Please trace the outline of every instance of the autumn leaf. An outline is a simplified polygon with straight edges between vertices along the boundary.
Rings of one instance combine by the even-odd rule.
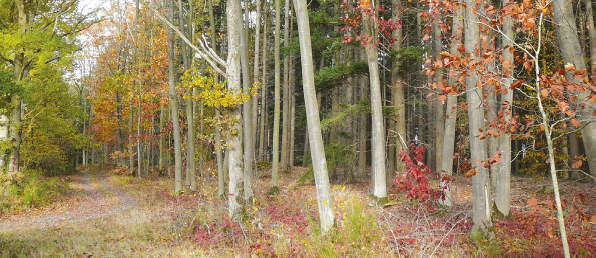
[[[565,70],[568,71],[572,71],[576,69],[574,64],[572,63],[569,63],[565,64]]]
[[[583,163],[582,159],[579,159],[572,164],[572,168],[577,169],[582,167],[582,163]]]
[[[532,198],[528,200],[528,205],[532,207],[533,207],[537,206],[538,202],[538,199],[534,198]]]
[[[370,0],[361,0],[360,3],[361,6],[365,8],[368,8],[370,5]]]
[[[580,126],[580,122],[578,121],[576,120],[578,119],[572,118],[571,121],[572,124],[576,127]]]
[[[440,53],[441,56],[446,57],[451,57],[451,54],[448,52],[444,51]]]
[[[470,170],[463,175],[468,178],[469,178],[476,175],[477,174],[475,170]]]

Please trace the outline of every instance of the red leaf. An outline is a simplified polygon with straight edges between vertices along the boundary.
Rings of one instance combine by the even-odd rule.
[[[528,205],[532,207],[533,207],[537,206],[538,202],[538,199],[534,198],[532,198],[528,200]]]
[[[572,124],[576,127],[580,126],[580,122],[578,121],[574,118],[572,118],[571,121]]]

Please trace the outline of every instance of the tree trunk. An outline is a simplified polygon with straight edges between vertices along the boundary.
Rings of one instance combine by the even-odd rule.
[[[508,126],[501,136],[498,141],[499,149],[501,152],[501,160],[498,165],[498,169],[495,176],[495,202],[496,210],[505,216],[509,216],[510,210],[511,154],[511,134]],[[509,88],[513,80],[514,58],[513,54],[509,51],[503,51],[503,62],[508,61],[511,65],[507,67],[503,67],[504,71],[504,76],[501,87],[502,87],[501,100],[504,117],[504,120],[508,123],[511,121],[513,112],[513,90]],[[503,19],[503,35],[501,38],[501,44],[503,49],[508,49],[513,44],[507,38],[514,39],[513,22],[512,17],[506,16]],[[510,0],[503,0],[503,6],[506,6]]]
[[[431,166],[434,170],[438,170],[442,164],[442,159],[443,155],[442,150],[444,142],[445,127],[445,119],[444,115],[446,114],[443,107],[443,104],[436,94],[433,101],[434,109],[433,108],[434,116],[434,127],[435,129],[433,153],[434,161],[435,161]],[[440,58],[440,54],[443,49],[442,39],[441,34],[441,29],[439,26],[439,21],[436,19],[440,18],[435,16],[433,24],[433,35],[432,39],[433,43],[433,56],[436,58]],[[436,87],[440,90],[439,85],[443,79],[442,75],[443,71],[442,69],[436,69],[434,76],[434,82],[436,83]]]
[[[182,185],[182,164],[181,141],[180,124],[179,119],[178,102],[175,82],[174,63],[174,32],[171,28],[169,31],[168,49],[169,71],[168,75],[170,103],[172,117],[174,141],[175,161],[175,168],[174,172],[175,180],[175,188],[174,186],[175,194],[183,190]],[[169,0],[169,19],[173,21],[174,19],[174,4],[173,0]]]
[[[290,115],[290,91],[289,78],[291,66],[290,65],[290,55],[287,53],[285,53],[283,63],[284,63],[283,84],[283,110],[282,133],[281,159],[280,163],[281,171],[288,171],[289,161],[289,135],[290,131],[289,125]],[[290,18],[291,14],[290,5],[290,0],[285,0],[284,31],[284,49],[288,48],[290,40]]]
[[[280,118],[280,79],[281,81],[280,74],[281,70],[280,59],[280,28],[281,24],[280,19],[280,0],[275,0],[276,15],[275,20],[275,41],[274,45],[275,73],[274,100],[274,114],[273,137],[273,154],[272,177],[272,192],[276,192],[278,187],[279,173],[279,140]]]
[[[378,52],[375,45],[377,44],[376,21],[369,21],[365,23],[365,35],[371,37],[372,35],[372,41],[367,43],[365,47],[369,72],[371,95],[372,133],[372,139],[371,143],[372,153],[372,176],[373,182],[372,189],[372,193],[375,198],[374,202],[382,202],[387,196],[386,186],[385,139],[385,133],[383,121],[383,116],[381,90],[378,62]]]
[[[310,137],[310,143],[312,154],[312,159],[317,195],[321,230],[324,233],[328,232],[334,225],[334,213],[327,170],[327,166],[321,132],[318,106],[315,89],[312,53],[308,15],[305,0],[294,0],[294,5],[298,21],[299,39],[300,43],[301,59],[305,105],[307,118],[308,129]]]
[[[586,69],[584,58],[581,49],[582,49],[577,34],[576,20],[573,11],[573,5],[571,0],[554,0],[553,3],[555,29],[560,50],[565,64],[571,63],[575,65],[576,70]],[[591,175],[596,178],[596,123],[593,122],[595,118],[594,113],[596,110],[596,103],[591,103],[588,98],[590,93],[588,88],[588,91],[581,92],[577,94],[578,100],[577,106],[586,106],[581,110],[579,110],[576,114],[584,127],[581,130],[586,154]],[[574,79],[573,72],[568,72],[568,80],[582,85],[581,79]]]
[[[590,57],[592,73],[592,82],[596,81],[596,28],[594,28],[594,22],[592,5],[592,1],[590,0],[584,0],[586,9],[587,25],[588,32],[589,38],[590,53]]]
[[[244,156],[243,154],[244,162],[243,174],[244,188],[244,196],[246,204],[251,204],[253,199],[252,181],[251,179],[254,155],[253,142],[253,134],[251,130],[252,128],[251,99],[242,105],[243,111],[242,115],[243,121],[243,141],[244,145],[243,148]],[[249,70],[248,47],[248,43],[246,31],[248,29],[244,27],[243,22],[242,23],[240,38],[240,55],[242,75],[242,90],[244,94],[250,95],[250,77]],[[246,10],[247,6],[245,6],[245,16],[248,16],[248,10]]]
[[[259,68],[260,42],[260,34],[261,12],[261,0],[256,0],[256,12],[255,21],[256,19],[255,29],[254,48],[253,75],[253,85],[259,82]],[[253,159],[257,159],[255,154],[257,145],[256,139],[257,140],[258,103],[259,95],[252,97],[251,102],[252,113],[251,136],[253,140],[252,144],[253,148]]]
[[[366,177],[367,159],[367,115],[369,114],[364,113],[360,113],[358,116],[359,124],[358,129],[359,139],[358,164],[358,176],[362,178]],[[368,95],[368,87],[366,78],[362,75],[360,79],[360,88],[359,92],[360,96],[360,102],[366,99]],[[365,61],[366,57],[366,53],[360,48],[360,59]]]
[[[8,118],[4,115],[0,115],[0,143],[4,143],[8,141],[8,131],[9,133],[8,126]],[[4,169],[6,153],[3,151],[4,152],[0,152],[0,175],[4,175]]]
[[[228,155],[229,181],[228,202],[229,200],[229,216],[236,221],[241,221],[244,211],[244,184],[243,180],[244,176],[243,171],[243,148],[242,144],[243,124],[240,107],[235,107],[229,111],[231,117],[235,122],[232,126],[231,130],[236,132],[228,134],[228,147],[227,151]],[[228,55],[226,64],[227,84],[228,91],[233,94],[241,94],[241,55],[240,50],[242,42],[243,33],[242,12],[240,0],[228,0],[226,8],[228,37]]]
[[[165,121],[165,109],[163,105],[160,105],[159,127],[159,154],[158,167],[159,173],[162,173],[164,169],[165,164],[164,163],[165,155],[164,151],[166,148],[165,139],[163,134]]]
[[[392,66],[392,71],[391,75],[393,85],[392,92],[392,99],[395,110],[394,117],[395,121],[393,129],[396,133],[395,145],[395,157],[397,161],[397,173],[403,173],[405,169],[405,165],[400,161],[399,156],[402,151],[407,151],[406,138],[406,118],[405,95],[405,89],[403,81],[403,77],[400,71],[402,67],[400,60],[401,56],[399,55],[395,57]],[[392,17],[394,21],[398,21],[402,19],[401,15],[403,10],[401,0],[393,0]],[[396,40],[392,48],[399,50],[402,46],[403,42],[402,29],[403,28],[399,27],[392,32],[392,37]]]
[[[482,90],[477,87],[479,80],[478,74],[471,70],[466,77],[468,110],[470,151],[472,166],[476,173],[472,178],[473,202],[473,232],[487,233],[491,223],[490,203],[489,198],[490,184],[488,176],[488,171],[482,164],[487,158],[487,150],[486,141],[482,140],[478,136],[485,128],[483,103],[482,96]],[[464,29],[465,37],[464,45],[469,58],[473,60],[478,59],[475,49],[479,48],[480,37],[479,36],[479,24],[476,9],[478,6],[474,0],[466,0],[466,21]]]
[[[186,109],[187,123],[187,158],[186,181],[185,180],[186,187],[193,191],[196,190],[196,167],[195,158],[196,154],[195,147],[195,134],[194,107],[192,97],[192,89],[187,89]],[[189,70],[191,66],[188,50],[187,52],[186,44],[182,43],[180,53],[182,57],[184,70]],[[188,37],[188,33],[185,33],[185,21],[183,11],[182,0],[178,0],[179,17],[179,26],[182,32]]]
[[[264,162],[267,149],[266,148],[266,144],[265,137],[268,136],[265,125],[266,125],[268,114],[266,111],[267,103],[268,84],[267,83],[267,57],[268,49],[267,50],[268,37],[267,30],[268,26],[267,13],[266,10],[263,14],[264,25],[263,32],[263,46],[262,67],[261,84],[262,88],[261,93],[260,131],[259,142],[259,160]]]

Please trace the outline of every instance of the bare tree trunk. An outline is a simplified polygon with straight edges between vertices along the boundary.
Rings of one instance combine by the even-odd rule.
[[[244,162],[243,174],[244,188],[244,196],[246,204],[251,204],[253,199],[252,181],[251,179],[254,155],[253,142],[253,134],[251,131],[252,126],[251,111],[251,99],[243,104],[243,112],[242,116],[243,120],[243,139],[244,147],[243,145],[244,156],[243,154]],[[250,80],[249,67],[248,50],[247,29],[242,21],[242,24],[240,38],[240,55],[242,75],[242,90],[244,94],[250,94]],[[247,4],[245,6],[245,16],[248,16]]]
[[[176,90],[174,70],[174,32],[171,28],[169,31],[168,57],[169,61],[169,71],[168,75],[169,81],[169,87],[170,103],[172,116],[174,140],[175,160],[175,192],[177,193],[183,190],[182,185],[182,164],[181,141],[180,124],[179,120],[178,101]],[[173,21],[174,19],[174,4],[173,0],[169,0],[169,19]]]
[[[267,46],[268,40],[267,27],[268,29],[267,10],[263,14],[264,25],[263,32],[263,46],[262,67],[261,84],[262,88],[261,93],[261,113],[260,120],[259,153],[259,160],[264,162],[266,153],[266,145],[265,136],[269,137],[268,136],[265,125],[266,125],[268,113],[266,112],[268,87],[267,80],[267,53],[268,51]]]
[[[359,127],[358,131],[359,135],[359,140],[358,163],[358,176],[362,178],[366,177],[367,159],[367,114],[361,113],[358,116],[359,123]],[[366,78],[362,77],[358,80],[360,80],[360,88],[359,93],[361,101],[366,99],[368,95],[368,87]],[[360,48],[360,60],[366,60],[366,54],[364,50]]]
[[[164,135],[162,134],[164,130],[165,118],[165,109],[163,105],[160,105],[159,127],[159,154],[158,169],[160,173],[162,173],[164,169],[165,164],[164,163],[165,155],[164,151],[166,147]]]
[[[501,160],[498,165],[498,169],[495,176],[495,202],[496,210],[505,216],[509,216],[510,210],[511,154],[511,133],[506,130],[501,135],[498,141],[499,149],[501,152]],[[501,100],[503,111],[505,121],[509,123],[512,119],[513,107],[513,90],[509,88],[513,80],[514,60],[513,52],[507,51],[503,51],[503,63],[509,63],[509,67],[503,67],[504,71],[504,76],[501,87],[505,90],[501,94]],[[503,19],[503,27],[502,25],[503,34],[501,38],[503,49],[508,49],[513,44],[507,38],[514,39],[513,24],[512,17],[506,16]],[[506,6],[510,0],[503,0],[503,6]]]
[[[289,163],[289,135],[290,131],[289,125],[290,115],[290,91],[289,78],[291,66],[290,65],[290,55],[286,53],[283,61],[284,65],[283,82],[283,110],[282,133],[281,159],[280,163],[281,171],[287,171]],[[290,7],[290,1],[286,0],[285,2],[284,29],[284,49],[288,48],[290,40],[290,32],[289,34],[291,12]]]
[[[442,149],[442,156],[441,165],[439,168],[442,179],[446,177],[450,179],[453,172],[453,161],[455,142],[455,137],[458,105],[457,96],[452,93],[448,93],[447,97],[445,123],[444,137]],[[457,49],[462,40],[462,36],[463,10],[461,6],[456,6],[455,15],[453,18],[452,31],[452,36],[450,50],[452,56],[459,52]],[[442,205],[453,206],[453,199],[451,195],[451,180],[440,180],[440,187],[443,191],[444,195],[444,199],[439,201]],[[454,75],[449,77],[448,85],[454,88],[457,79]]]
[[[295,97],[295,68],[294,66],[293,55],[290,60],[291,67],[290,70],[290,113],[291,111],[290,118],[290,126],[289,124],[290,130],[289,139],[290,143],[289,150],[289,165],[290,170],[294,166],[295,138],[295,123],[296,119],[295,112],[296,114]]]
[[[395,109],[395,121],[393,129],[395,130],[396,137],[395,141],[395,157],[397,160],[397,171],[403,173],[405,169],[405,165],[399,159],[400,152],[407,151],[406,140],[406,117],[405,94],[405,89],[403,81],[403,77],[400,71],[402,67],[400,60],[401,57],[399,55],[393,60],[391,77],[393,86],[392,91],[393,104]],[[397,21],[402,19],[402,13],[403,9],[401,0],[393,0],[392,15],[393,20]],[[402,28],[399,27],[391,33],[396,41],[392,48],[395,49],[400,49],[403,43]]]
[[[372,37],[372,41],[367,43],[365,47],[367,57],[367,61],[369,69],[369,75],[371,94],[372,133],[372,139],[371,143],[372,147],[372,177],[373,181],[372,188],[372,193],[375,198],[374,202],[383,202],[383,199],[387,197],[386,184],[386,175],[385,135],[383,120],[381,89],[379,74],[378,59],[378,51],[373,45],[377,45],[377,29],[375,21],[369,21],[365,23],[365,35]]]
[[[4,143],[9,140],[8,139],[8,131],[9,133],[8,126],[9,128],[8,122],[9,122],[7,117],[3,114],[1,115],[0,116],[0,143]],[[4,165],[6,164],[5,160],[6,156],[6,153],[2,152],[0,152],[0,175],[4,175]]]
[[[433,155],[435,163],[430,165],[434,170],[438,170],[438,169],[442,164],[442,159],[443,155],[442,150],[444,142],[445,127],[445,112],[441,100],[435,95],[432,105],[434,105],[434,125],[435,131],[434,140]],[[441,29],[439,25],[438,17],[435,17],[433,24],[433,35],[432,39],[433,43],[433,56],[436,58],[440,58],[440,54],[443,49],[442,39],[441,34]],[[438,89],[440,89],[438,86],[443,79],[442,75],[443,71],[442,69],[438,69],[435,71],[434,81]]]
[[[228,145],[229,187],[228,195],[229,207],[229,216],[236,221],[241,221],[244,211],[244,184],[243,180],[244,176],[243,171],[243,148],[242,144],[243,124],[241,117],[241,111],[239,107],[234,107],[230,112],[230,118],[235,121],[231,129],[235,131],[235,134],[228,134]],[[237,94],[241,93],[241,55],[240,51],[243,31],[242,20],[242,12],[240,0],[228,0],[226,8],[228,37],[228,55],[226,64],[227,82],[228,91],[233,94]]]
[[[592,78],[593,82],[596,81],[596,28],[594,28],[595,23],[594,22],[592,4],[592,0],[584,0],[586,9],[587,25],[588,32],[589,38],[590,53],[590,57],[592,73]]]
[[[314,74],[309,24],[306,1],[304,0],[294,0],[294,5],[298,20],[299,39],[300,43],[304,95],[307,118],[308,130],[311,137],[310,144],[313,155],[311,155],[312,159],[317,195],[321,230],[324,233],[328,232],[334,225],[334,213],[327,170],[327,166],[322,138],[314,81]]]
[[[482,164],[487,158],[487,150],[486,141],[482,140],[478,136],[479,133],[484,131],[485,126],[482,96],[482,90],[477,87],[479,78],[475,71],[470,71],[466,77],[468,110],[470,150],[472,166],[477,174],[472,177],[473,199],[473,232],[488,233],[489,226],[492,228],[489,196],[490,186],[488,171]],[[476,9],[478,6],[474,0],[466,0],[466,21],[464,29],[465,37],[464,44],[467,53],[473,61],[478,58],[475,49],[480,47],[477,42],[480,42],[479,35],[479,24]]]
[[[576,20],[573,11],[573,5],[571,0],[554,0],[553,3],[555,29],[560,50],[565,64],[571,63],[574,64],[577,70],[586,69],[582,50],[577,34]],[[584,127],[581,130],[586,154],[591,175],[596,178],[596,127],[594,111],[596,111],[596,103],[590,103],[589,98],[589,91],[577,93],[578,101],[577,106],[586,106],[576,114]],[[579,84],[583,83],[579,80],[574,78],[570,71],[568,75],[568,80]]]
[[[254,48],[253,75],[253,84],[259,82],[259,68],[260,42],[260,37],[261,15],[261,0],[256,0],[256,14],[255,21],[256,19],[255,29]],[[253,140],[252,147],[253,145],[253,159],[257,159],[255,154],[257,145],[257,135],[258,107],[258,103],[259,95],[252,97],[251,103],[252,113],[251,136]]]
[[[280,57],[280,28],[281,24],[280,19],[280,0],[275,0],[276,15],[275,20],[275,47],[274,51],[275,67],[274,110],[273,140],[273,154],[272,177],[272,192],[276,192],[278,187],[279,173],[279,140],[280,118],[280,79],[281,72]]]

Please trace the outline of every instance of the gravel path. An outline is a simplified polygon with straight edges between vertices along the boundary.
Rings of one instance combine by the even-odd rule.
[[[105,176],[98,176],[100,183],[94,184],[90,175],[83,172],[80,182],[71,183],[73,188],[79,188],[83,190],[82,201],[75,204],[66,211],[51,211],[47,213],[31,215],[24,214],[3,219],[0,223],[0,233],[24,229],[43,229],[51,227],[57,227],[65,224],[79,222],[108,216],[123,212],[132,208],[137,205],[136,200],[128,194],[115,188],[108,183]],[[105,194],[98,188],[103,188],[105,192],[110,194]]]

